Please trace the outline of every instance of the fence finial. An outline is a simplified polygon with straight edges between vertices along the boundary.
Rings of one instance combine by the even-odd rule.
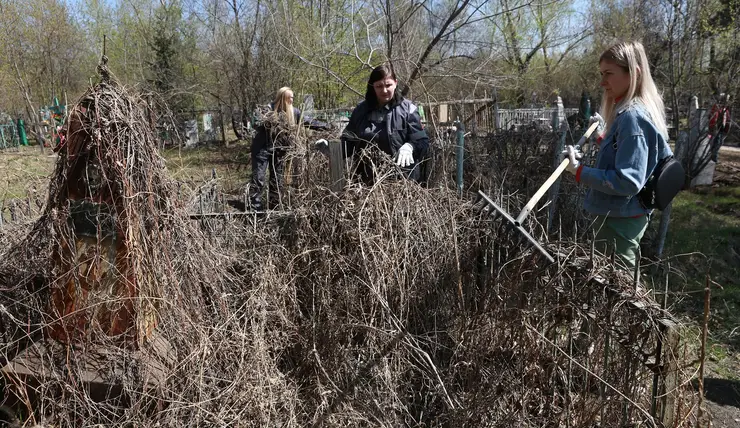
[[[106,48],[107,36],[103,34],[103,46],[102,55],[99,63],[97,67],[97,71],[100,76],[102,81],[106,83],[110,81],[110,71],[107,65],[108,61],[108,57],[106,55]]]

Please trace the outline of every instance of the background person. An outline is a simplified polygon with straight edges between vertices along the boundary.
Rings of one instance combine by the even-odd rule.
[[[709,136],[711,143],[711,160],[717,163],[719,151],[723,144],[725,139],[729,133],[731,121],[730,102],[729,96],[722,92],[718,97],[718,102],[713,105],[710,111],[709,118]]]
[[[300,110],[293,106],[294,92],[288,87],[282,87],[277,92],[274,99],[256,127],[256,133],[251,144],[252,175],[249,185],[249,200],[252,209],[257,210],[265,209],[262,198],[266,175],[269,166],[269,190],[268,198],[269,208],[277,208],[280,204],[284,178],[284,166],[286,153],[297,141],[299,125],[314,129],[331,129],[330,125],[309,118],[303,117]]]

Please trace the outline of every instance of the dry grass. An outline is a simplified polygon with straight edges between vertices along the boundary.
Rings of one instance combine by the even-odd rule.
[[[37,147],[22,146],[18,151],[8,150],[0,151],[0,200],[6,200],[20,198],[25,198],[31,193],[45,194],[55,161],[55,157],[50,157],[50,150],[46,150],[42,155]]]

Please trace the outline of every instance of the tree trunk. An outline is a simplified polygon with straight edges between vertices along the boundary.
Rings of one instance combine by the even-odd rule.
[[[44,141],[40,118],[37,109],[35,108],[31,99],[30,88],[25,83],[18,67],[17,62],[13,59],[13,64],[15,72],[16,82],[20,90],[23,94],[26,102],[26,108],[29,121],[29,125],[33,128],[33,133],[39,145],[41,153],[44,153]]]

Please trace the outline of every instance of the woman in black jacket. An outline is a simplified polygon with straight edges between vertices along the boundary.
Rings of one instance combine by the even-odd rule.
[[[269,111],[259,118],[260,124],[256,126],[256,133],[252,141],[251,153],[252,163],[252,176],[249,186],[249,195],[251,208],[258,211],[267,208],[263,206],[262,196],[268,165],[270,170],[268,202],[271,209],[280,206],[284,177],[284,162],[286,153],[296,142],[298,135],[298,126],[300,125],[313,129],[330,129],[330,125],[303,117],[300,110],[293,106],[294,92],[288,87],[283,87],[277,91],[274,101],[269,107]]]
[[[346,156],[358,156],[357,172],[365,183],[374,182],[373,164],[369,159],[360,157],[361,150],[368,147],[374,147],[391,156],[407,178],[417,181],[421,179],[420,165],[428,150],[429,140],[423,127],[416,105],[404,98],[397,89],[397,79],[391,65],[381,65],[372,70],[368,82],[365,98],[354,110],[342,136],[342,141],[345,146]]]

